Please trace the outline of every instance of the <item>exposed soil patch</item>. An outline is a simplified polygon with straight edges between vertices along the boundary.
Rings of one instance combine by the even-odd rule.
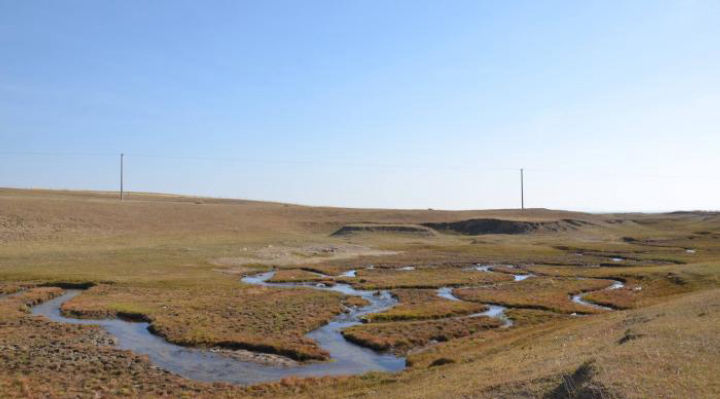
[[[450,232],[466,235],[501,234],[525,234],[541,232],[558,232],[575,230],[582,226],[592,224],[586,221],[573,219],[564,219],[556,221],[521,221],[497,219],[471,219],[454,222],[440,223],[426,223],[422,225],[439,231]]]
[[[429,237],[436,235],[436,232],[431,228],[421,225],[414,225],[376,224],[354,224],[352,225],[345,225],[332,234],[334,236],[344,236],[362,233],[388,233],[420,236]]]
[[[589,361],[584,363],[579,367],[570,375],[566,374],[562,375],[562,382],[553,390],[544,396],[545,399],[601,399],[616,398],[617,396],[612,394],[604,387],[600,384],[593,382],[592,379],[595,373],[592,362]]]
[[[429,365],[429,367],[434,367],[450,364],[452,364],[456,362],[452,359],[444,358],[438,358]]]
[[[627,330],[626,330],[623,336],[618,340],[618,344],[622,345],[632,340],[638,339],[644,336],[644,334],[641,334],[637,333],[630,329],[629,329]]]

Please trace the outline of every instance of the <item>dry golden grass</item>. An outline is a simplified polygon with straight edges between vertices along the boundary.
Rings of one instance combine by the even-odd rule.
[[[435,319],[464,315],[485,311],[487,307],[481,304],[466,302],[454,301],[438,297],[436,290],[420,289],[398,289],[391,292],[400,300],[398,305],[387,311],[366,316],[365,319],[372,322],[412,320]]]
[[[716,269],[717,262],[703,262],[698,264],[624,267],[588,268],[560,266],[531,266],[527,268],[541,274],[567,277],[572,276],[581,276],[591,278],[610,278],[625,281],[625,289],[603,291],[587,294],[586,299],[597,299],[597,303],[604,303],[611,307],[623,308],[645,306],[662,301],[664,297],[720,286],[720,277]]]
[[[711,332],[713,323],[720,321],[720,291],[714,290],[630,313],[619,312],[609,313],[596,318],[583,318],[527,330],[503,331],[506,336],[489,333],[484,340],[462,340],[452,341],[433,352],[423,353],[412,359],[418,366],[427,365],[439,357],[451,357],[460,365],[444,372],[425,375],[422,385],[414,388],[398,397],[416,397],[420,389],[425,389],[425,397],[444,397],[432,385],[440,383],[440,373],[447,379],[445,395],[460,396],[464,393],[475,392],[475,397],[521,396],[523,391],[539,396],[561,383],[560,374],[571,374],[586,361],[592,361],[595,374],[591,380],[583,382],[586,387],[591,382],[606,387],[605,397],[610,397],[611,392],[634,398],[661,397],[687,397],[710,398],[720,389],[720,384],[703,380],[718,372],[716,341],[720,336]],[[390,389],[381,393],[392,396],[397,391]],[[550,384],[545,387],[540,378],[547,379]],[[673,386],[681,380],[683,386]],[[693,353],[698,355],[699,359],[693,359]]]
[[[376,323],[355,327],[369,344],[398,349],[424,347],[410,356],[411,368],[395,376],[378,373],[346,378],[293,379],[247,388],[189,382],[156,369],[144,358],[108,347],[108,336],[95,327],[55,324],[27,314],[27,304],[58,294],[52,288],[0,300],[0,397],[193,397],[353,398],[540,397],[561,395],[562,381],[573,381],[581,389],[597,388],[607,397],[718,397],[720,387],[714,376],[720,374],[717,326],[720,321],[720,216],[701,213],[646,215],[596,215],[548,210],[443,212],[318,208],[258,202],[133,193],[121,204],[112,193],[0,190],[0,286],[9,293],[12,287],[73,282],[106,283],[108,291],[74,310],[102,316],[123,313],[149,316],[162,334],[189,344],[211,345],[222,340],[267,344],[311,356],[314,344],[300,340],[303,333],[339,311],[342,298],[324,293],[299,294],[291,290],[265,295],[239,283],[240,274],[276,267],[311,268],[332,276],[354,268],[367,287],[401,287],[485,284],[467,276],[489,277],[496,286],[527,287],[507,281],[510,275],[462,271],[473,263],[514,264],[540,274],[622,279],[640,291],[601,291],[587,297],[632,309],[578,318],[568,316],[568,286],[550,285],[523,293],[500,289],[506,300],[530,307],[534,296],[559,313],[529,309],[508,309],[516,325],[508,329],[487,329],[456,318],[423,321]],[[534,221],[578,219],[591,223],[568,233],[470,236],[441,234],[426,237],[386,234],[365,234],[355,237],[330,237],[341,225],[361,223],[408,224],[454,221],[484,217]],[[323,248],[343,245],[357,249],[329,257]],[[417,266],[416,272],[385,270],[409,265]],[[499,299],[482,296],[474,306]],[[429,314],[445,310],[433,301]],[[627,259],[619,263],[608,260],[617,254]],[[447,341],[427,345],[436,338]],[[591,377],[575,380],[577,374]]]
[[[327,385],[300,389],[291,397],[304,398],[352,398],[389,397],[402,399],[411,398],[484,398],[573,397],[565,388],[572,383],[579,397],[632,398],[680,397],[685,398],[715,398],[720,390],[720,382],[713,378],[720,370],[718,347],[720,336],[713,333],[720,318],[720,289],[686,295],[648,308],[624,312],[612,312],[590,318],[572,318],[521,329],[492,329],[435,345],[410,357],[411,369],[397,376],[354,378]]]
[[[566,279],[537,277],[521,281],[499,284],[483,287],[461,288],[454,290],[454,294],[462,300],[484,303],[492,303],[514,307],[522,307],[549,310],[561,313],[578,313],[585,314],[602,312],[602,310],[595,309],[590,307],[572,302],[569,297],[574,294],[602,289],[613,285],[611,280],[586,279]]]
[[[496,217],[525,220],[551,220],[563,218],[597,219],[594,215],[560,211],[544,210],[521,212],[513,210],[461,211],[351,209],[323,207],[310,207],[288,204],[226,199],[188,197],[172,195],[137,193],[129,193],[125,202],[118,202],[117,193],[0,189],[0,200],[4,206],[0,210],[0,242],[13,242],[37,240],[65,240],[92,236],[97,238],[114,236],[155,234],[174,235],[185,233],[270,234],[274,236],[297,233],[329,235],[343,225],[367,222],[401,224],[415,224],[425,222],[439,222],[484,217]]]

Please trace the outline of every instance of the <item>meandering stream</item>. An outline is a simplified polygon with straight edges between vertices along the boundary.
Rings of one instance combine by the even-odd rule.
[[[472,314],[460,317],[478,317],[485,316],[500,319],[503,323],[502,327],[506,328],[512,326],[513,322],[505,315],[506,307],[492,304],[484,304],[489,308],[486,311]],[[437,296],[454,301],[462,301],[458,298],[452,293],[453,287],[442,287],[437,290]]]
[[[266,282],[275,272],[270,272],[242,279],[245,283],[276,287],[290,287],[305,286],[317,289],[334,291],[349,295],[360,296],[371,304],[360,308],[354,308],[333,318],[329,323],[309,333],[307,337],[316,341],[319,346],[330,353],[332,361],[311,363],[294,366],[279,366],[240,360],[207,349],[182,347],[171,343],[149,332],[149,323],[127,321],[116,319],[88,320],[63,317],[60,311],[62,304],[80,294],[81,290],[68,290],[61,296],[33,308],[33,314],[42,315],[54,321],[73,324],[100,325],[117,339],[117,347],[148,356],[156,366],[190,379],[205,381],[221,381],[240,384],[248,384],[278,380],[290,376],[312,376],[360,374],[370,371],[399,371],[405,367],[405,359],[391,354],[382,354],[346,341],[339,332],[343,329],[360,323],[361,316],[386,310],[398,303],[386,290],[378,292],[357,290],[344,283],[329,287],[298,283],[275,284]]]
[[[584,299],[585,296],[591,293],[606,290],[612,290],[619,289],[624,287],[624,282],[617,280],[613,280],[613,284],[609,287],[598,290],[591,291],[578,294],[570,296],[572,301],[579,304],[597,309],[608,310],[615,310],[612,308],[604,306],[588,301]]]
[[[149,323],[110,319],[90,320],[64,317],[60,311],[62,304],[80,294],[83,290],[66,290],[63,295],[34,307],[33,314],[45,316],[53,321],[72,324],[97,325],[104,327],[116,340],[116,347],[149,357],[154,365],[190,379],[209,382],[220,381],[241,384],[250,384],[277,380],[291,376],[315,376],[360,374],[370,371],[400,371],[406,367],[405,358],[386,353],[378,353],[345,340],[341,333],[343,329],[361,323],[362,316],[387,310],[396,305],[398,301],[387,291],[374,291],[358,290],[347,284],[326,285],[321,283],[271,283],[267,281],[273,277],[274,271],[242,278],[244,283],[262,286],[290,288],[301,287],[338,292],[346,295],[362,297],[370,303],[366,306],[351,309],[335,317],[327,324],[305,335],[330,354],[331,361],[284,366],[237,359],[210,349],[185,347],[173,344],[149,332]],[[485,316],[498,318],[504,322],[503,328],[511,326],[513,321],[505,316],[505,306],[489,305],[487,311],[469,315],[464,317],[476,317]],[[440,287],[437,292],[438,296],[455,301],[461,300],[452,294],[452,287]],[[582,299],[585,293],[573,296],[572,300],[583,305],[609,309]],[[609,289],[622,288],[622,282],[617,281]],[[344,277],[354,277],[355,271],[345,272]],[[532,275],[515,275],[516,281]]]

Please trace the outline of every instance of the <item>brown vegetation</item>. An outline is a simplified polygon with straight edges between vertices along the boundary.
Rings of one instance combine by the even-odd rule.
[[[453,301],[439,297],[436,290],[420,289],[400,289],[391,291],[399,300],[399,304],[386,312],[372,314],[365,317],[366,320],[374,322],[381,321],[393,321],[412,320],[435,319],[464,315],[485,311],[487,307],[481,304],[458,301]]]
[[[455,295],[464,300],[483,303],[492,303],[515,307],[522,307],[549,310],[561,313],[596,313],[600,311],[583,305],[572,302],[569,297],[574,294],[602,289],[608,287],[613,283],[609,280],[587,279],[574,279],[542,278],[538,277],[516,282],[499,284],[483,287],[461,288],[454,290]]]
[[[149,397],[237,398],[252,397],[293,398],[496,398],[567,396],[566,386],[576,386],[575,392],[612,397],[718,397],[720,386],[714,376],[720,374],[717,326],[720,321],[720,218],[708,213],[599,215],[547,210],[510,210],[457,212],[338,209],[255,202],[131,193],[122,204],[108,193],[0,190],[0,293],[27,291],[0,299],[0,398]],[[66,311],[93,317],[126,316],[150,319],[156,331],[174,341],[190,345],[249,344],[264,350],[290,351],[300,358],[318,358],[317,347],[303,336],[348,305],[363,305],[358,299],[312,290],[250,287],[239,282],[240,275],[274,268],[293,268],[279,277],[308,278],[307,268],[335,276],[348,269],[358,269],[358,278],[340,279],[359,287],[386,287],[409,293],[396,310],[401,318],[434,317],[487,302],[499,302],[514,306],[505,313],[515,322],[511,328],[491,328],[498,320],[466,317],[367,323],[344,332],[363,344],[409,353],[409,369],[399,374],[370,373],[363,376],[329,378],[293,378],[246,388],[184,380],[156,368],[145,358],[110,347],[112,340],[101,328],[53,323],[28,314],[28,305],[57,295],[61,290],[43,285],[100,283],[68,304]],[[344,225],[444,223],[472,219],[496,219],[546,223],[572,219],[587,222],[567,231],[535,231],[527,234],[467,236],[462,234],[411,235],[395,234],[361,234],[338,237],[330,235]],[[576,318],[569,313],[593,311],[569,301],[569,293],[608,286],[608,279],[623,279],[627,289],[591,292],[586,299],[626,309]],[[463,271],[474,263],[501,265],[514,264],[541,276],[515,283],[508,274]],[[476,302],[447,303],[431,296],[436,286],[455,285],[457,295]],[[410,264],[416,271],[397,270]],[[428,287],[426,291],[403,288]]]
[[[442,342],[461,337],[465,337],[490,328],[497,328],[502,324],[499,320],[486,317],[458,317],[439,320],[404,322],[371,323],[351,327],[343,331],[343,336],[353,342],[378,350],[392,350],[400,353],[404,353],[411,349],[424,346],[432,342]]]
[[[340,294],[307,289],[281,289],[257,287],[242,287],[238,284],[234,286],[215,287],[211,296],[196,287],[174,288],[142,288],[112,285],[94,287],[64,304],[62,309],[65,314],[75,317],[96,318],[123,317],[150,321],[152,330],[172,343],[184,345],[248,349],[283,355],[299,360],[327,358],[327,353],[319,348],[314,342],[304,337],[306,333],[322,325],[342,311]]]
[[[556,322],[562,320],[570,319],[575,317],[568,314],[559,313],[540,309],[514,308],[510,308],[505,311],[505,316],[512,320],[513,325],[512,326],[514,329],[541,324],[549,322]]]
[[[317,273],[304,270],[300,269],[281,269],[276,271],[272,278],[268,281],[278,283],[282,282],[309,282],[332,281],[332,280]]]
[[[584,220],[565,219],[558,221],[525,221],[494,219],[471,219],[453,222],[435,223],[426,223],[425,226],[438,230],[451,232],[468,235],[501,234],[526,234],[534,232],[556,232],[574,230],[590,223]]]
[[[512,277],[505,274],[488,272],[480,272],[458,268],[419,268],[411,270],[385,269],[358,270],[356,286],[368,289],[418,288],[436,288],[444,286],[457,286],[485,284],[502,281],[511,281]]]

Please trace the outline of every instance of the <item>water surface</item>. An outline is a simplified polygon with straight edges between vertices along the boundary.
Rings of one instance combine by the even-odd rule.
[[[615,310],[609,307],[600,305],[586,300],[583,298],[590,293],[605,290],[612,290],[619,289],[624,287],[624,283],[617,280],[612,280],[614,281],[612,285],[604,289],[586,292],[574,295],[571,296],[572,301],[579,304],[597,309],[608,310]]]
[[[245,283],[267,286],[290,287],[302,286],[362,297],[371,303],[366,306],[352,309],[335,317],[327,324],[305,335],[317,342],[319,346],[330,353],[332,361],[287,366],[273,365],[235,359],[209,349],[184,347],[170,343],[148,331],[149,324],[115,319],[91,320],[68,318],[61,315],[60,306],[83,291],[67,289],[63,295],[33,308],[33,314],[42,315],[54,321],[72,324],[100,325],[116,338],[118,348],[148,356],[154,365],[190,379],[209,382],[220,381],[241,384],[248,384],[278,380],[290,376],[314,376],[359,374],[371,371],[401,371],[406,365],[405,359],[391,354],[378,353],[346,341],[340,332],[344,328],[360,324],[360,316],[386,310],[398,303],[387,291],[376,292],[357,290],[343,283],[330,287],[305,283],[288,283],[274,284],[265,282],[274,274],[270,272],[242,279]]]
[[[492,304],[484,304],[489,308],[486,311],[459,317],[479,317],[483,316],[496,318],[503,322],[502,327],[509,327],[513,324],[512,320],[505,315],[506,307]],[[437,296],[454,301],[461,301],[461,299],[455,296],[452,292],[453,288],[451,287],[440,287],[437,291]]]

